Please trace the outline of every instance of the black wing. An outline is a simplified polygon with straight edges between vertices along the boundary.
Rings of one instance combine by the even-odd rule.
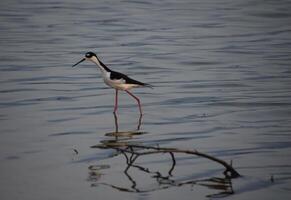
[[[112,71],[111,71],[110,75],[110,79],[113,80],[118,80],[122,79],[124,80],[126,84],[134,84],[143,86],[147,86],[149,85],[138,81],[131,78],[130,78],[124,74],[118,72]]]

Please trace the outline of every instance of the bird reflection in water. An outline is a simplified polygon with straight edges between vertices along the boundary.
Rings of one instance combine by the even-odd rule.
[[[118,115],[117,117],[116,113],[113,113],[115,125],[115,132],[106,133],[105,136],[109,136],[122,137],[131,137],[135,135],[139,135],[143,133],[141,132],[140,131],[142,120],[142,116],[144,115],[139,115],[137,127],[135,131],[124,131],[120,132],[119,130],[118,119]]]
[[[140,130],[142,122],[142,116],[144,115],[139,115],[139,117],[137,121],[137,125],[136,129],[127,131],[121,131],[119,130],[118,115],[117,117],[116,113],[113,113],[115,125],[115,131],[111,132],[105,133],[105,136],[109,137],[113,137],[110,139],[101,141],[102,144],[107,145],[118,146],[122,146],[128,144],[128,142],[136,136],[146,134],[146,132]]]

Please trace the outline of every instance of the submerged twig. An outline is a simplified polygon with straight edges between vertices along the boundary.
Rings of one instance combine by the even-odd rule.
[[[115,143],[109,142],[98,145],[92,146],[92,148],[110,149],[114,149],[125,157],[127,165],[123,172],[131,183],[131,187],[127,188],[113,184],[105,183],[98,183],[100,184],[109,186],[120,191],[127,192],[136,192],[138,193],[154,191],[169,188],[174,186],[179,187],[185,185],[199,185],[214,189],[222,191],[215,194],[208,195],[208,197],[222,197],[233,194],[232,184],[231,179],[241,176],[231,165],[224,161],[213,156],[200,152],[196,150],[185,150],[174,148],[168,148],[157,146],[149,146],[132,143],[122,142],[117,142]],[[225,167],[224,178],[219,178],[215,177],[207,179],[179,181],[172,178],[174,169],[176,165],[176,161],[175,154],[179,154],[177,153],[184,154],[194,155],[205,158],[218,163]],[[152,170],[136,163],[135,163],[138,158],[142,156],[154,154],[158,154],[159,153],[165,153],[170,154],[172,162],[171,167],[168,172],[168,175],[164,175],[159,171]],[[131,168],[135,168],[147,174],[150,174],[152,178],[154,178],[158,184],[158,187],[152,188],[144,189],[138,186],[134,178],[130,175],[129,170]]]
[[[117,151],[131,154],[131,156],[128,160],[129,164],[128,168],[132,165],[138,156],[154,154],[161,153],[170,153],[173,163],[172,167],[169,172],[170,176],[172,172],[176,163],[174,155],[174,153],[182,153],[187,154],[194,155],[205,158],[218,163],[222,165],[225,169],[224,174],[229,177],[231,178],[235,178],[240,176],[240,174],[233,168],[232,164],[229,164],[223,160],[217,158],[208,154],[200,152],[196,150],[183,150],[175,148],[158,147],[141,145],[133,144],[125,144],[125,146],[114,146],[108,145],[102,144],[104,145],[98,145],[91,147],[94,148],[109,148],[119,150]],[[137,157],[134,157],[134,155],[137,156]],[[145,151],[140,151],[143,150]]]

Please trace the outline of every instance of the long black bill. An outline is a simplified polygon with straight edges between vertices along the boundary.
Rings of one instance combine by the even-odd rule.
[[[85,58],[84,58],[78,62],[71,67],[74,67],[84,61],[85,61]]]

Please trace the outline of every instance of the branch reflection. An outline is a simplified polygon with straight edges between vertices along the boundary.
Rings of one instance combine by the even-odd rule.
[[[146,133],[140,131],[142,119],[142,114],[139,118],[136,130],[132,131],[119,131],[118,122],[118,118],[116,114],[114,114],[115,128],[115,132],[106,133],[105,136],[114,138],[115,139],[103,140],[100,145],[99,143],[91,148],[106,149],[116,150],[116,156],[123,155],[126,165],[123,172],[130,184],[129,186],[124,186],[124,181],[116,182],[113,183],[103,182],[98,175],[102,173],[95,170],[93,174],[90,169],[88,181],[94,182],[90,185],[94,186],[105,185],[120,191],[136,193],[156,191],[173,187],[179,187],[187,185],[193,186],[198,185],[203,186],[218,191],[213,194],[206,195],[209,197],[224,197],[233,194],[232,179],[240,176],[238,172],[229,164],[222,160],[207,154],[194,150],[184,150],[173,148],[164,148],[157,146],[147,146],[140,143],[133,142],[132,139]],[[203,179],[193,179],[190,177],[183,180],[176,178],[175,171],[177,161],[175,155],[177,154],[183,154],[192,155],[207,159],[213,162],[215,162],[223,166],[225,170],[222,177],[214,177]],[[164,170],[155,170],[151,169],[155,165],[151,165],[150,168],[145,166],[147,162],[137,162],[138,158],[142,158],[149,155],[158,155],[158,157],[162,157],[162,155],[170,155],[171,165],[168,170],[162,169]],[[151,187],[143,185],[148,183],[140,180],[140,173],[150,178],[150,180],[155,182],[155,184],[149,184]],[[90,177],[90,173],[95,176]],[[137,169],[135,170],[129,170],[131,169]]]
[[[166,148],[156,147],[137,145],[127,144],[123,146],[107,146],[103,144],[94,146],[91,148],[110,149],[114,149],[124,156],[126,162],[126,166],[123,172],[131,183],[130,188],[115,184],[103,183],[98,183],[92,184],[92,186],[105,185],[109,186],[120,191],[133,192],[148,192],[165,189],[172,187],[178,187],[186,185],[192,185],[190,186],[198,185],[207,187],[216,190],[220,191],[217,193],[207,195],[207,197],[222,197],[233,194],[232,183],[233,178],[239,177],[239,174],[229,165],[230,169],[226,168],[223,177],[213,177],[205,179],[189,179],[184,181],[176,180],[174,178],[173,172],[176,166],[176,159],[174,153],[180,153],[200,155],[201,153],[196,151],[189,151],[170,148]],[[156,171],[149,168],[145,167],[141,164],[136,162],[138,158],[144,156],[158,153],[163,154],[170,154],[172,163],[169,170],[167,170],[167,175],[162,175],[165,173],[158,170]],[[148,175],[152,179],[157,183],[155,188],[151,188],[147,189],[142,186],[138,186],[137,182],[139,181],[139,175],[129,173],[131,168],[137,169],[138,171]],[[205,157],[202,154],[201,157]]]

